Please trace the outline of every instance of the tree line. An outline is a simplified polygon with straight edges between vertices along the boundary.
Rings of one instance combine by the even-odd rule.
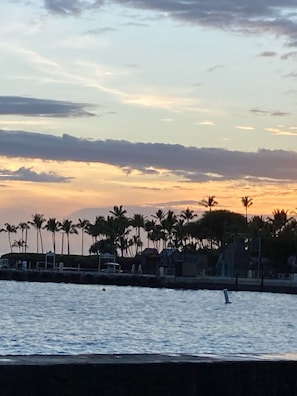
[[[248,218],[248,211],[253,203],[253,198],[246,196],[241,198],[241,202],[245,210],[245,215],[227,210],[217,210],[218,203],[214,196],[209,196],[198,203],[207,210],[199,217],[190,207],[177,214],[171,210],[158,209],[155,213],[148,218],[140,213],[135,214],[131,217],[127,217],[127,212],[122,205],[113,207],[107,216],[97,216],[94,222],[84,218],[80,219],[76,223],[69,219],[59,220],[53,217],[46,219],[43,214],[37,213],[33,215],[30,221],[22,222],[17,225],[6,223],[0,232],[6,233],[10,251],[17,249],[19,253],[26,253],[28,249],[28,233],[33,229],[36,234],[36,253],[44,253],[43,231],[51,232],[51,249],[55,254],[58,234],[61,240],[61,254],[70,254],[70,240],[72,234],[80,234],[81,255],[85,254],[86,246],[85,238],[87,234],[91,240],[87,247],[88,254],[96,254],[104,252],[115,253],[119,256],[132,257],[141,253],[144,247],[144,237],[146,241],[146,247],[154,247],[159,251],[166,248],[176,248],[184,252],[195,253],[205,249],[218,252],[234,239],[236,235],[241,235],[247,245],[256,246],[251,243],[261,237],[262,243],[262,254],[274,260],[284,262],[288,256],[297,254],[297,223],[294,217],[289,215],[289,211],[284,209],[275,209],[270,217],[265,218],[257,215]],[[20,237],[15,239],[16,234]]]

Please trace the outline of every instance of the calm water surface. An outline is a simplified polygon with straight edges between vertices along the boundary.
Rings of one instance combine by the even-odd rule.
[[[91,285],[82,285],[47,283],[34,283],[7,281],[0,281],[1,306],[0,325],[0,355],[14,354],[68,354],[91,353],[156,353],[197,355],[207,353],[274,353],[297,352],[297,296],[293,295],[265,293],[237,292],[229,293],[232,304],[225,304],[223,291],[198,291]]]

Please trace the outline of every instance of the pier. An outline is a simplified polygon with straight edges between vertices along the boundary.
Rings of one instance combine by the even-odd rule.
[[[59,282],[81,284],[96,284],[107,285],[130,286],[167,288],[184,289],[197,289],[220,290],[226,289],[230,291],[244,291],[267,292],[297,294],[297,282],[296,278],[290,279],[242,278],[232,277],[219,277],[211,276],[189,277],[162,276],[148,275],[147,274],[135,275],[128,273],[111,274],[99,272],[75,271],[30,270],[4,269],[0,269],[0,280],[8,280],[36,282]]]

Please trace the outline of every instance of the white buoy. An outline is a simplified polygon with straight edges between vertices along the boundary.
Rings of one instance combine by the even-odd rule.
[[[228,289],[227,291],[227,289],[223,289],[224,294],[225,298],[225,302],[226,304],[230,304],[231,303],[229,299]]]

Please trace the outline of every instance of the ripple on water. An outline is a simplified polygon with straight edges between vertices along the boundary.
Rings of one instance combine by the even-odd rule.
[[[231,304],[225,304],[223,291],[154,289],[131,287],[105,286],[106,291],[102,293],[102,285],[83,285],[0,281],[0,293],[2,302],[0,324],[0,355],[31,354],[127,353],[148,353],[189,354],[193,355],[219,353],[294,353],[297,348],[297,316],[295,310],[297,296],[293,295],[265,293],[237,292],[230,293]]]

